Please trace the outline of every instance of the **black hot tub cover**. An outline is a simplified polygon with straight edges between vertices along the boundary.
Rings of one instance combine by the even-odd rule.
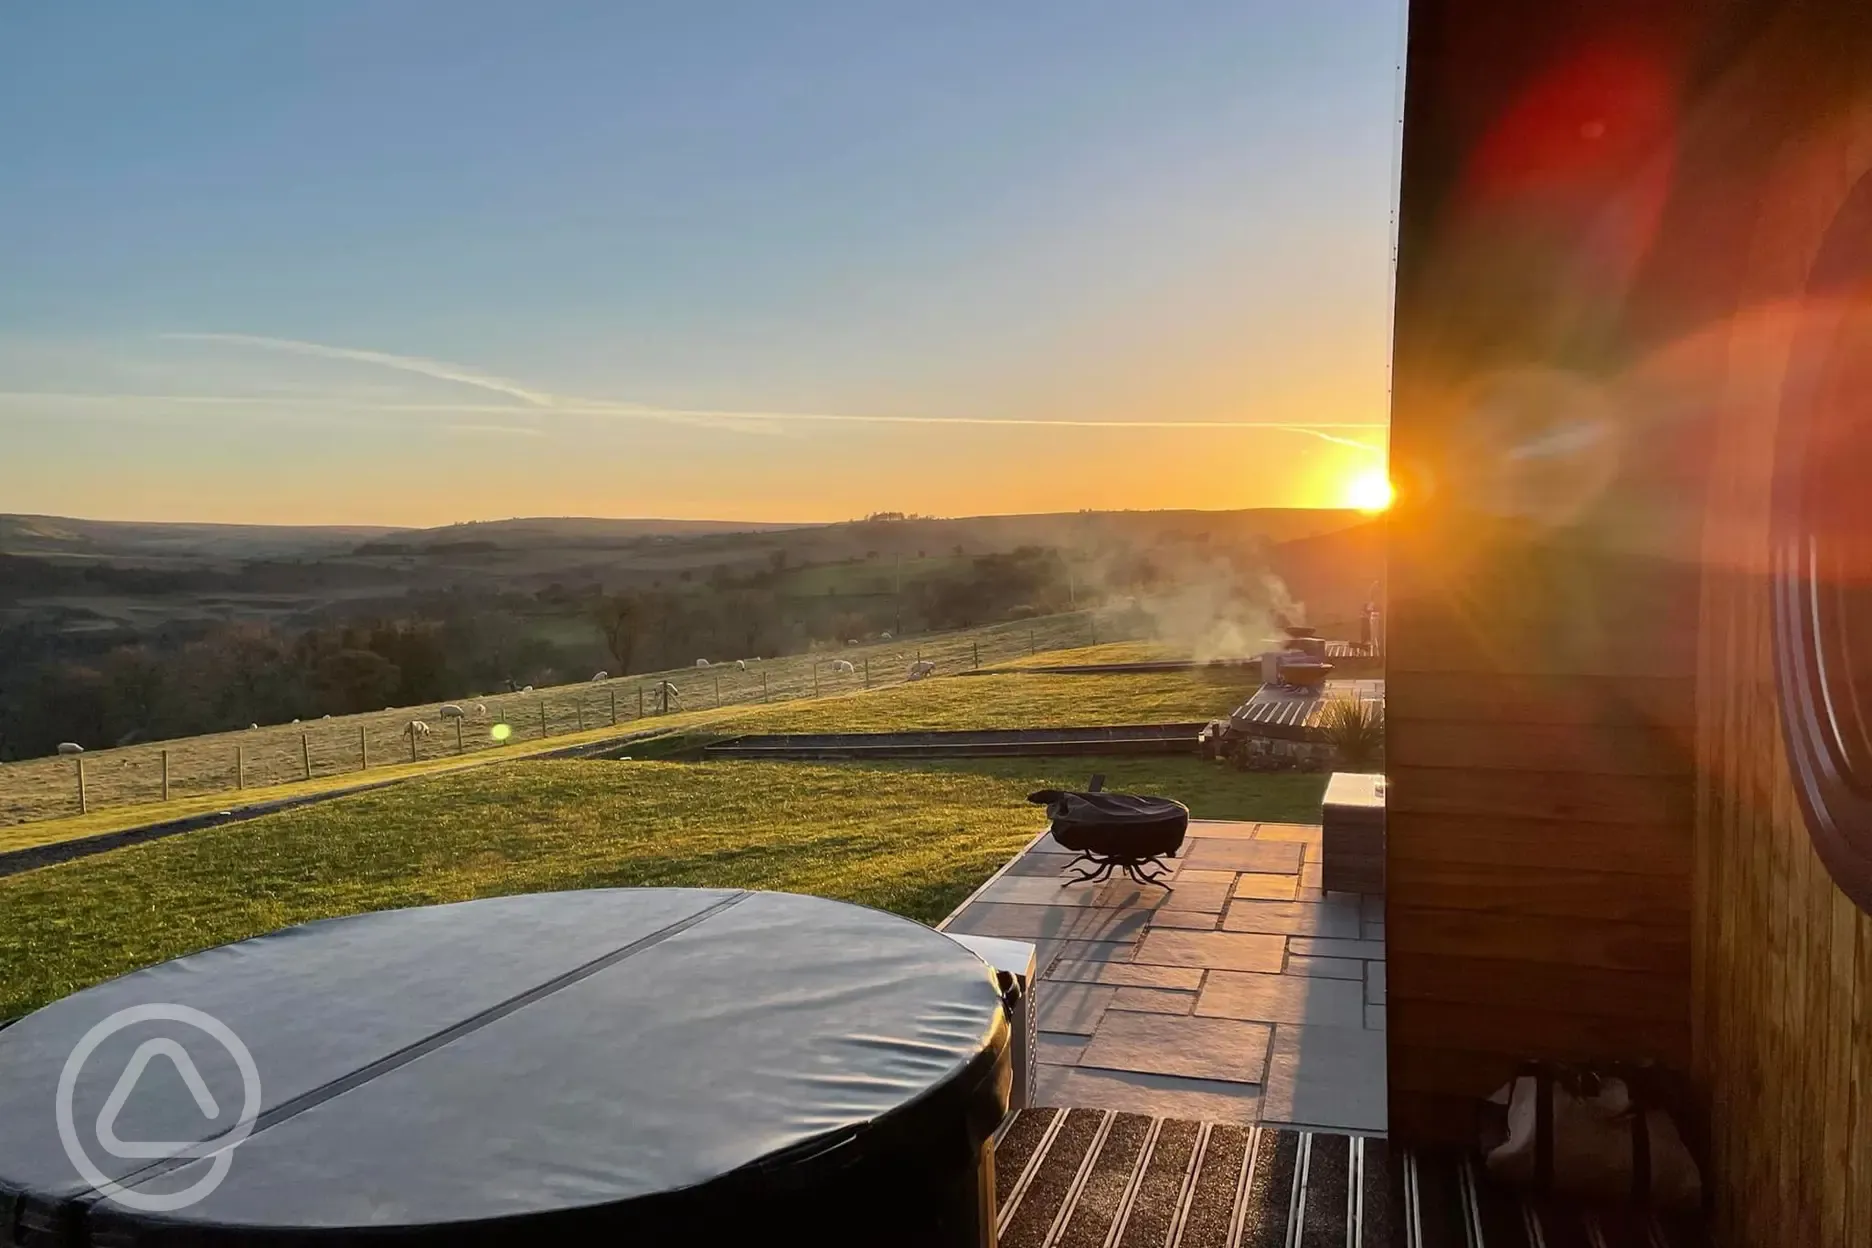
[[[889,1184],[945,1182],[944,1195],[964,1190],[1008,1104],[1009,1034],[993,973],[963,946],[915,922],[858,906],[787,894],[643,888],[516,896],[318,921],[164,963],[72,995],[0,1032],[0,1243],[14,1227],[38,1227],[73,1245],[527,1242],[715,1242],[754,1233],[752,1242],[809,1230],[819,1243],[873,1242],[837,1220],[889,1205]],[[61,1147],[53,1092],[78,1039],[121,1009],[176,1002],[218,1018],[250,1049],[263,1090],[257,1123],[213,1191],[181,1211],[145,1214],[102,1199]],[[198,1141],[226,1128],[179,1077],[141,1078],[127,1102],[114,1091],[149,1042],[138,1024],[97,1045],[75,1082],[73,1118],[83,1128],[118,1104],[113,1141]],[[132,1191],[187,1188],[212,1161],[146,1153],[125,1159],[93,1146],[93,1165]],[[224,1120],[239,1114],[245,1098],[238,1063],[197,1034],[186,1047]]]

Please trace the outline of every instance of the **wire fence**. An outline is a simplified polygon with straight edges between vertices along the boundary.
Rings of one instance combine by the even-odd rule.
[[[108,809],[363,774],[385,766],[443,760],[494,750],[511,750],[599,730],[640,728],[675,715],[885,688],[924,678],[913,673],[919,664],[932,664],[931,678],[986,667],[1045,651],[1131,639],[1114,616],[1080,612],[955,632],[868,640],[861,644],[777,658],[708,659],[705,665],[525,691],[471,696],[430,704],[0,765],[0,827]]]

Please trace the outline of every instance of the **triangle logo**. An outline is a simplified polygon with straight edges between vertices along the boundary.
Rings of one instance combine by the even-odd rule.
[[[181,1078],[211,1128],[219,1113],[218,1104],[188,1052],[176,1041],[166,1038],[154,1038],[144,1042],[136,1049],[106,1100],[97,1120],[97,1136],[102,1149],[119,1158],[163,1158],[195,1146],[196,1141],[122,1141],[115,1132],[116,1120],[148,1065],[157,1056],[166,1058]]]

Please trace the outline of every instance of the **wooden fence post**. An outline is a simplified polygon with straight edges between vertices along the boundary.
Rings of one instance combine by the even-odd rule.
[[[1037,654],[1037,643],[1034,629],[1030,628],[1030,655]]]
[[[717,674],[713,676],[714,684],[714,691],[715,705],[718,709],[721,705],[720,675]]]
[[[617,702],[615,688],[609,692],[610,720],[612,726],[616,726],[617,722]]]
[[[162,800],[166,802],[170,799],[170,786],[169,753],[166,748],[160,751],[162,794]]]
[[[309,781],[312,777],[309,749],[309,741],[308,734],[302,732],[301,736],[302,752],[302,759],[304,779]]]
[[[413,730],[407,730],[410,742],[410,757],[412,763],[418,761],[418,749],[417,742],[419,734]]]
[[[464,753],[464,746],[462,722],[463,716],[456,716],[454,720],[457,739],[457,751],[458,755]]]
[[[868,690],[871,686],[871,680],[869,668],[869,658],[867,654],[864,659],[864,687]]]
[[[978,671],[980,667],[979,642],[972,642],[973,661],[973,665]]]
[[[644,688],[640,683],[637,692],[638,707],[637,716],[640,719],[645,717],[645,709]]]
[[[539,704],[539,711],[541,734],[541,739],[545,739],[549,735],[548,731],[547,714],[543,697]]]
[[[237,790],[244,791],[244,747],[237,743],[236,750],[236,768]]]
[[[360,770],[367,770],[369,766],[368,755],[367,730],[366,726],[361,724],[358,729],[360,753]]]
[[[575,707],[577,731],[582,733],[585,728],[585,723],[582,697]]]
[[[815,697],[819,696],[820,691],[819,678],[819,663],[816,659],[812,664],[813,680],[813,692]]]
[[[764,669],[761,674],[762,688],[762,700],[764,704],[769,701],[767,676]]]
[[[87,793],[83,757],[75,758],[77,786],[80,814],[88,813],[88,797]]]

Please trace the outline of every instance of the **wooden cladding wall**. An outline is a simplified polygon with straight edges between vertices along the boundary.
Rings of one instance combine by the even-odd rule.
[[[1637,98],[1666,103],[1689,89],[1684,47],[1708,6],[1413,0],[1410,11],[1391,449],[1400,498],[1391,521],[1388,640],[1388,1015],[1392,1133],[1404,1139],[1467,1138],[1478,1103],[1527,1059],[1651,1059],[1684,1070],[1690,1058],[1690,928],[1698,556],[1697,445],[1677,408],[1638,401],[1647,377],[1631,295],[1648,260],[1640,244],[1605,261],[1605,211],[1647,178],[1661,134],[1653,114],[1634,121],[1617,110]],[[1633,6],[1648,10],[1641,28],[1625,20]]]
[[[1783,403],[1791,342],[1814,307],[1804,307],[1810,269],[1843,201],[1872,174],[1872,13],[1819,31],[1787,30],[1765,52],[1757,82],[1801,85],[1771,95],[1783,137],[1761,175],[1739,309],[1774,308],[1774,314],[1733,317],[1715,373],[1723,385],[1718,440],[1710,481],[1701,634],[1693,949],[1693,1067],[1710,1109],[1710,1174],[1722,1242],[1755,1247],[1863,1248],[1872,1242],[1872,920],[1841,893],[1814,852],[1792,782],[1779,718],[1768,576],[1771,488],[1780,423],[1807,415]],[[1834,449],[1872,466],[1872,420],[1861,420],[1858,446]]]
[[[1872,6],[1857,0],[1770,3],[1412,0],[1394,370],[1390,672],[1389,1012],[1393,1133],[1407,1139],[1463,1133],[1473,1105],[1523,1057],[1655,1059],[1691,1070],[1708,1122],[1689,1124],[1705,1149],[1719,1241],[1740,1248],[1872,1245],[1872,922],[1838,890],[1812,849],[1781,741],[1766,574],[1774,456],[1792,344],[1815,314],[1808,272],[1848,193],[1872,172]],[[1838,452],[1872,465],[1872,423],[1861,444]]]

